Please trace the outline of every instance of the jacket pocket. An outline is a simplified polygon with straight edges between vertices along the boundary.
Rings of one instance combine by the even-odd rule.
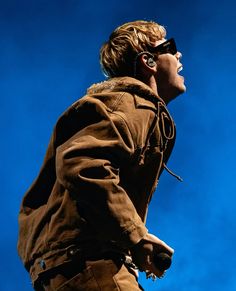
[[[90,266],[89,266],[81,272],[76,275],[64,283],[60,287],[55,290],[58,291],[64,291],[75,290],[82,291],[93,290],[95,291],[100,289],[93,275],[93,273]]]

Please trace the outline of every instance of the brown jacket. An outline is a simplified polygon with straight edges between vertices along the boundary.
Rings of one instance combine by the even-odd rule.
[[[44,162],[38,177],[25,195],[22,204],[19,217],[19,235],[18,248],[19,254],[31,276],[33,281],[37,279],[39,273],[64,262],[66,250],[70,245],[91,242],[107,242],[111,241],[121,248],[128,249],[141,240],[147,231],[145,224],[148,205],[157,185],[159,177],[168,159],[173,147],[175,138],[175,127],[163,101],[145,84],[133,78],[125,77],[111,79],[102,83],[94,85],[89,89],[87,95],[76,102],[60,117],[56,125],[50,141]]]

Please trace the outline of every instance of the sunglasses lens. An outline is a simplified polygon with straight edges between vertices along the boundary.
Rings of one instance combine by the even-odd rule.
[[[174,40],[175,39],[171,39],[170,48],[170,53],[174,54],[173,55],[177,53],[177,49],[176,44]]]
[[[161,48],[162,53],[169,53],[174,55],[174,53],[175,55],[177,51],[175,42],[173,38],[167,41],[162,44],[162,50]]]
[[[169,53],[173,55],[177,53],[177,49],[175,41],[173,38],[172,38],[168,40],[154,48],[153,51],[160,53],[160,54],[164,54]]]

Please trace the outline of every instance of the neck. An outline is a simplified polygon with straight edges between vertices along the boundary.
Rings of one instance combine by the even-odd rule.
[[[153,75],[151,76],[146,78],[142,76],[142,78],[138,79],[150,87],[154,93],[160,97],[165,103],[167,105],[169,102],[169,100],[168,100],[162,96],[160,96],[164,94],[159,95],[158,88],[157,83],[154,76]]]

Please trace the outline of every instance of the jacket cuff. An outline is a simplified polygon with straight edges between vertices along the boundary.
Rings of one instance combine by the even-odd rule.
[[[124,241],[124,247],[131,248],[136,244],[148,233],[148,229],[146,228],[144,224],[140,224],[138,225],[133,223],[133,224],[128,227],[123,234],[125,238]]]

